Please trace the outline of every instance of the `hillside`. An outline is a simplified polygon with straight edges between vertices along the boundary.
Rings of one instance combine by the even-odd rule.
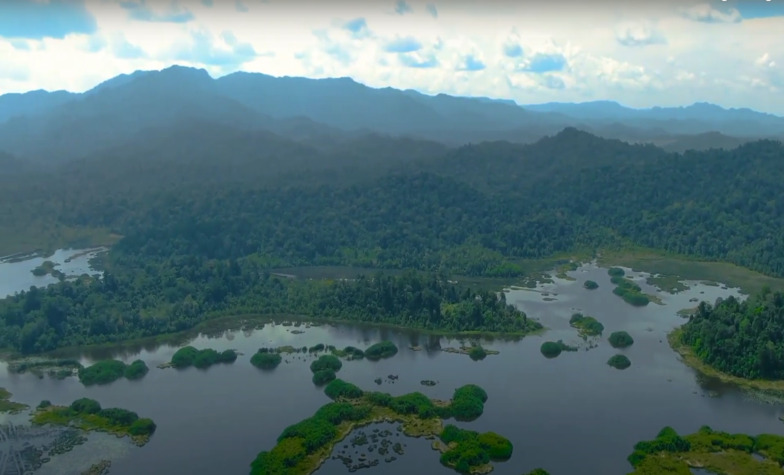
[[[747,110],[724,109],[708,104],[697,104],[683,108],[628,109],[614,103],[554,104],[521,107],[509,101],[456,97],[443,94],[431,96],[408,90],[370,88],[348,78],[316,79],[281,77],[241,72],[214,79],[204,70],[173,66],[161,71],[141,71],[115,77],[82,94],[38,91],[0,96],[0,148],[20,158],[50,164],[85,158],[107,150],[124,147],[133,140],[146,140],[145,132],[168,127],[181,128],[195,122],[207,122],[244,131],[263,131],[318,147],[369,134],[377,134],[438,142],[450,146],[501,140],[518,143],[530,143],[568,127],[575,127],[603,137],[635,142],[652,142],[676,151],[733,146],[763,136],[780,136],[784,131],[784,118]]]

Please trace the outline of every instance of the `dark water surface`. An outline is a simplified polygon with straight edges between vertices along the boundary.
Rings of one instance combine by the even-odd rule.
[[[244,353],[233,365],[218,365],[205,370],[156,369],[156,365],[169,361],[177,347],[161,346],[139,351],[124,351],[115,356],[127,361],[143,358],[151,369],[146,378],[132,383],[124,379],[106,386],[85,388],[74,378],[60,381],[28,375],[11,375],[0,365],[0,385],[15,394],[12,399],[34,405],[44,398],[55,404],[68,404],[78,397],[94,397],[105,407],[123,407],[155,420],[159,428],[148,444],[140,449],[113,437],[98,438],[43,466],[47,473],[77,473],[101,458],[114,457],[111,474],[245,474],[258,451],[270,449],[284,428],[312,414],[330,399],[311,383],[310,356],[288,355],[277,369],[267,372],[251,367],[249,358],[260,346],[309,346],[319,343],[363,348],[386,338],[394,341],[401,350],[394,358],[381,361],[345,361],[338,376],[367,390],[380,390],[396,395],[419,391],[434,398],[448,399],[456,387],[470,383],[481,385],[489,395],[483,416],[474,422],[457,424],[478,431],[495,431],[511,439],[515,452],[508,462],[495,464],[495,474],[518,475],[539,466],[554,475],[627,473],[631,469],[626,459],[636,441],[652,438],[665,424],[687,434],[706,424],[718,430],[755,434],[765,432],[784,434],[784,424],[778,418],[784,411],[780,404],[765,403],[733,388],[698,383],[695,372],[681,363],[666,342],[666,332],[684,322],[675,312],[697,304],[688,300],[695,297],[712,302],[718,297],[738,294],[737,290],[691,283],[688,291],[675,295],[659,293],[665,304],[634,308],[613,294],[606,270],[586,265],[571,274],[576,281],[558,280],[537,290],[509,290],[506,298],[550,329],[546,333],[516,341],[482,341],[483,346],[501,352],[476,363],[464,355],[443,352],[429,346],[457,347],[459,340],[431,337],[411,332],[351,325],[299,327],[269,324],[258,330],[220,332],[211,336],[202,335],[189,343],[198,348],[236,349]],[[405,454],[394,461],[356,472],[371,474],[441,474],[456,473],[441,466],[427,439],[405,439]],[[567,321],[575,310],[595,317],[605,325],[604,337],[596,340],[598,346],[589,350]],[[559,339],[582,346],[579,352],[564,352],[556,359],[545,359],[538,350],[543,341]],[[636,342],[626,350],[615,350],[605,341],[611,331],[627,330]],[[619,351],[630,357],[632,366],[621,372],[605,364],[608,358]],[[340,460],[327,460],[318,475],[348,473]],[[587,278],[599,282],[599,290],[587,291],[582,285]],[[423,379],[439,381],[433,388],[420,385]],[[647,293],[657,292],[641,279],[640,284]],[[389,374],[400,376],[394,384],[386,378]],[[427,347],[421,351],[410,350],[410,345]],[[380,376],[385,381],[379,386],[373,381]]]

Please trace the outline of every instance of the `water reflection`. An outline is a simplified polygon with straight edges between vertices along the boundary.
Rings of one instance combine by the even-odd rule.
[[[784,425],[776,418],[783,412],[780,403],[760,400],[729,386],[701,378],[681,363],[666,341],[666,333],[683,322],[676,311],[696,305],[689,299],[739,295],[738,289],[724,289],[691,282],[688,290],[675,295],[658,294],[663,303],[636,309],[614,295],[606,270],[590,265],[570,273],[576,280],[559,279],[536,290],[509,290],[506,298],[549,329],[546,333],[519,339],[497,338],[481,340],[483,347],[501,352],[476,362],[463,355],[444,352],[438,349],[461,346],[475,340],[363,325],[283,325],[283,320],[247,319],[227,322],[181,336],[79,352],[85,360],[110,358],[143,359],[152,370],[142,381],[120,380],[109,385],[85,388],[74,378],[59,381],[27,375],[9,375],[0,365],[0,387],[7,387],[18,401],[34,404],[45,398],[56,404],[67,404],[79,397],[93,397],[105,407],[123,407],[155,420],[159,430],[144,448],[127,447],[127,453],[115,458],[111,470],[114,475],[146,473],[244,474],[259,451],[271,448],[284,428],[309,416],[329,400],[311,381],[310,365],[313,355],[291,354],[275,371],[261,372],[249,364],[250,356],[261,347],[291,345],[299,348],[320,343],[363,348],[387,338],[401,349],[395,358],[373,362],[365,360],[345,361],[338,376],[368,390],[380,390],[396,395],[419,391],[432,398],[449,399],[455,388],[470,382],[484,387],[489,396],[484,415],[474,422],[457,424],[470,430],[498,432],[514,442],[514,455],[509,462],[496,464],[495,473],[513,475],[541,466],[554,475],[627,473],[630,469],[626,458],[636,441],[653,438],[665,424],[688,434],[707,424],[717,430],[752,433],[784,433]],[[538,350],[544,340],[581,341],[567,320],[575,310],[596,317],[605,327],[605,334],[590,351],[568,352],[548,361]],[[243,354],[234,364],[179,371],[155,367],[170,360],[177,348],[188,343],[198,348],[235,349]],[[410,440],[405,455],[393,462],[366,469],[367,473],[455,473],[439,465],[438,456],[425,440]],[[620,330],[628,331],[636,342],[629,348],[615,351],[606,341],[607,334]],[[619,351],[631,359],[632,367],[621,372],[607,366],[606,359]],[[347,472],[338,459],[325,463],[319,474]],[[586,278],[598,282],[599,288],[590,292],[582,287]],[[641,277],[640,284],[646,292],[654,292]],[[543,288],[558,300],[544,300]],[[422,386],[421,380],[438,381],[435,386]],[[392,373],[400,377],[393,382],[386,377]]]

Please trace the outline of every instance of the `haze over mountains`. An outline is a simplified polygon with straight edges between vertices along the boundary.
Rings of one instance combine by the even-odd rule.
[[[159,71],[141,71],[115,77],[84,93],[38,91],[0,96],[0,150],[13,156],[4,158],[2,163],[16,163],[21,159],[45,164],[68,162],[75,159],[120,156],[190,153],[214,153],[230,146],[248,155],[263,149],[275,149],[282,158],[297,150],[297,156],[342,153],[357,149],[357,141],[380,140],[380,136],[403,137],[425,141],[416,147],[422,152],[469,143],[500,140],[527,144],[571,126],[604,137],[633,142],[649,142],[673,151],[719,147],[730,148],[755,138],[784,138],[784,118],[747,109],[726,109],[703,103],[677,108],[630,109],[608,101],[575,104],[551,103],[520,107],[512,102],[442,95],[430,96],[409,90],[373,89],[346,78],[333,79],[277,78],[263,74],[238,72],[214,80],[204,70],[175,66]]]

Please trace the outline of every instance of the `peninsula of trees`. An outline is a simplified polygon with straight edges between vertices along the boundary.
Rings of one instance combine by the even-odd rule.
[[[759,294],[751,297],[742,302],[733,297],[718,301],[715,305],[700,303],[688,322],[682,326],[679,343],[687,345],[697,357],[710,366],[722,372],[745,379],[784,380],[784,294],[765,290]]]

